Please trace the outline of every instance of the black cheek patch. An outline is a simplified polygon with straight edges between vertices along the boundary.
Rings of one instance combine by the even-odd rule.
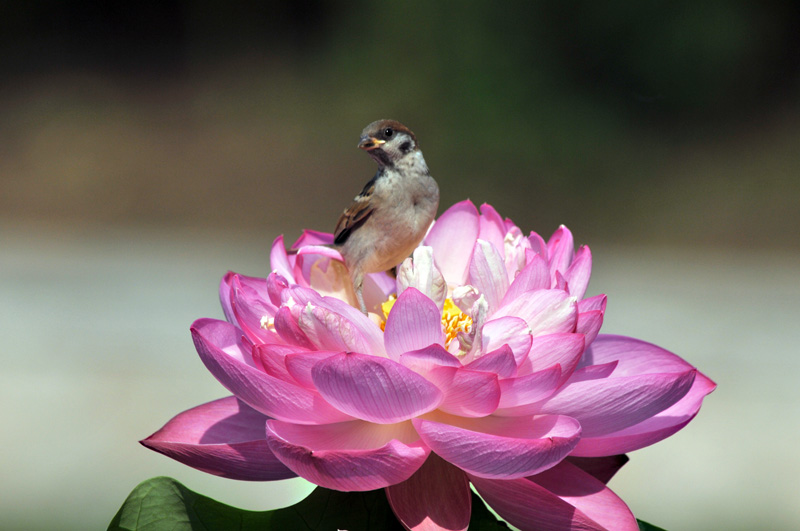
[[[411,144],[409,141],[405,141],[400,147],[400,149],[403,153],[407,153],[411,148]]]

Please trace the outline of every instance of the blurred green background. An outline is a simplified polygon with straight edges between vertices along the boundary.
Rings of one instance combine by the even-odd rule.
[[[331,231],[338,213],[375,171],[372,162],[354,147],[363,125],[385,116],[402,120],[417,133],[446,205],[467,197],[492,204],[519,223],[548,233],[565,222],[586,239],[725,245],[796,247],[800,230],[800,7],[788,2],[503,2],[342,2],[303,0],[296,2],[145,1],[92,3],[38,0],[5,2],[0,9],[0,176],[2,217],[60,223],[135,224],[293,231],[302,225]]]
[[[218,479],[182,466],[135,444],[183,409],[226,395],[194,355],[187,328],[195,317],[219,317],[216,284],[227,269],[263,277],[268,271],[268,245],[281,232],[291,241],[304,228],[331,231],[339,214],[375,171],[374,163],[355,147],[362,127],[377,118],[396,118],[414,129],[442,193],[441,209],[465,198],[492,204],[521,227],[547,236],[563,222],[596,258],[590,292],[610,295],[603,331],[645,338],[681,355],[721,384],[690,427],[665,442],[637,452],[611,484],[639,517],[669,529],[797,529],[800,430],[799,282],[800,264],[800,4],[788,2],[365,2],[107,1],[7,0],[0,5],[0,419],[0,529],[102,529],[137,482],[162,473],[228,503],[254,509],[285,506],[309,490],[302,481],[253,484]]]

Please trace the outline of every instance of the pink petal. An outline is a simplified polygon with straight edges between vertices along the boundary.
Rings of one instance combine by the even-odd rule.
[[[469,479],[479,494],[494,511],[510,524],[523,531],[556,531],[569,530],[592,531],[608,531],[568,503],[539,485],[527,479],[499,480],[486,479],[470,475]]]
[[[384,340],[383,334],[378,326],[359,310],[337,298],[331,297],[322,297],[313,290],[300,287],[293,287],[286,291],[286,303],[299,305],[308,308],[310,303],[312,310],[320,307],[322,311],[316,312],[318,318],[322,318],[320,333],[326,336],[325,341],[342,342],[343,345],[352,345],[350,349],[381,356],[385,355]],[[317,325],[316,318],[311,318],[307,324]],[[360,341],[364,341],[364,346],[357,346]],[[320,346],[333,350],[337,348]],[[352,330],[353,336],[349,335]]]
[[[507,231],[505,224],[502,218],[499,214],[491,205],[485,203],[480,206],[480,213],[479,224],[480,222],[479,238],[492,244],[496,249],[502,253],[504,249],[504,245],[505,235]]]
[[[342,411],[361,419],[384,424],[394,423],[409,419],[437,408],[443,398],[442,392],[433,384],[418,374],[394,361],[384,358],[355,353],[340,353],[319,362],[312,368],[312,377],[315,386],[326,400]]]
[[[444,349],[441,345],[434,344],[419,350],[406,352],[401,355],[399,361],[402,365],[424,376],[428,374],[433,368],[441,366],[457,367],[461,367],[461,363],[455,356]]]
[[[230,323],[235,325],[236,321],[231,303],[231,285],[232,279],[236,274],[229,270],[223,277],[220,282],[219,289],[219,296],[225,318]]]
[[[290,344],[310,350],[317,348],[314,344],[303,331],[298,324],[289,307],[283,305],[275,315],[274,321],[274,325],[276,332],[282,340]]]
[[[554,467],[537,475],[526,478],[556,495],[602,526],[606,529],[625,531],[638,531],[639,527],[632,513],[625,503],[603,483],[578,467],[568,462],[563,461]]]
[[[301,249],[306,246],[328,245],[333,244],[334,239],[333,234],[329,233],[305,229],[296,242],[292,245],[292,249]]]
[[[716,384],[699,372],[691,389],[682,399],[672,406],[652,417],[642,422],[628,428],[601,436],[582,439],[573,451],[573,455],[590,457],[610,455],[633,451],[648,446],[674,434],[688,424],[698,413],[704,397],[716,388]]]
[[[275,307],[279,307],[281,304],[283,291],[290,286],[289,285],[288,281],[278,273],[272,272],[267,278],[267,293],[270,301]]]
[[[542,400],[552,395],[558,387],[561,376],[561,368],[558,364],[552,367],[523,376],[499,381],[502,394],[498,408],[509,408],[528,404]]]
[[[562,290],[554,289],[550,290],[536,290],[526,292],[507,304],[503,305],[492,317],[497,318],[505,316],[514,316],[524,319],[528,324],[534,336],[550,333],[565,332],[574,332],[577,319],[577,303],[575,298],[570,296]]]
[[[502,378],[509,378],[515,375],[517,371],[517,364],[512,350],[508,345],[504,345],[500,348],[481,356],[465,366],[468,369],[488,372],[496,374]]]
[[[192,467],[208,473],[232,479],[258,481],[285,479],[295,477],[294,473],[283,465],[269,450],[264,434],[264,428],[269,417],[262,415],[234,397],[227,397],[195,407],[176,416],[154,434],[140,442],[145,446]]]
[[[567,385],[579,382],[608,378],[615,370],[618,365],[618,360],[614,360],[614,361],[598,365],[592,365],[583,367],[573,372],[568,381]]]
[[[251,407],[271,417],[304,424],[338,422],[352,418],[328,404],[320,395],[309,390],[273,377],[246,363],[241,359],[249,354],[243,351],[239,340],[241,333],[233,326],[226,322],[209,319],[200,319],[193,323],[191,330],[196,349],[201,359],[211,373],[232,393]]]
[[[569,287],[569,291],[572,296],[582,299],[588,286],[591,275],[592,259],[591,253],[588,246],[582,246],[575,255],[571,264],[564,274],[564,277],[568,283]]]
[[[276,272],[286,279],[291,282],[294,281],[293,268],[289,261],[285,248],[283,236],[281,235],[274,240],[270,253],[270,264],[272,271]]]
[[[531,248],[532,252],[536,253],[549,262],[550,261],[547,245],[539,234],[531,232],[528,238]]]
[[[526,476],[542,471],[556,464],[568,454],[579,440],[581,428],[577,421],[568,417],[543,415],[544,416],[504,418],[492,416],[472,419],[444,416],[448,423],[437,422],[418,418],[412,421],[423,441],[438,455],[468,473],[487,478],[510,479]]]
[[[492,352],[504,346],[508,346],[511,350],[514,356],[515,361],[518,365],[525,359],[529,352],[532,344],[531,330],[526,321],[518,317],[508,316],[490,320],[483,325],[481,333],[481,350],[484,352]]]
[[[391,359],[397,360],[403,353],[424,348],[433,344],[444,345],[444,335],[441,322],[441,312],[435,303],[416,289],[410,287],[399,295],[387,319],[384,338],[387,353]]]
[[[499,481],[470,476],[471,481],[479,493],[500,516],[521,530],[559,530],[574,529],[603,531],[607,530],[638,531],[638,524],[628,508],[617,496],[599,481],[569,463],[561,463],[552,469],[533,477],[506,481]]]
[[[286,355],[301,352],[306,352],[306,349],[292,345],[272,344],[260,344],[253,347],[253,357],[257,364],[269,375],[282,380],[288,381],[292,381],[293,377],[289,373],[286,367],[285,360]]]
[[[466,530],[471,516],[471,493],[466,475],[431,452],[423,465],[406,481],[386,488],[387,498],[395,514],[405,528],[414,531]]]
[[[571,232],[566,226],[561,225],[550,238],[547,243],[550,265],[551,279],[555,282],[556,272],[565,272],[568,268],[572,261],[574,250],[574,240]]]
[[[585,335],[585,345],[590,346],[597,336],[603,322],[604,312],[599,310],[591,310],[593,311],[582,312],[578,313],[576,325],[576,332]]]
[[[478,289],[484,296],[489,306],[489,311],[492,312],[498,308],[503,297],[509,286],[504,260],[499,250],[490,243],[479,239],[475,244],[468,270],[468,283]]]
[[[462,368],[440,367],[431,371],[426,377],[444,392],[444,399],[439,406],[440,411],[464,417],[480,417],[488,415],[496,410],[501,396],[500,386],[496,374]]]
[[[554,334],[542,335],[533,339],[528,355],[519,365],[518,374],[522,375],[548,368],[556,364],[561,366],[561,383],[565,382],[573,372],[580,361],[584,351],[584,335],[576,333],[558,333]]]
[[[605,484],[607,484],[612,478],[629,460],[627,456],[623,454],[598,457],[579,457],[569,456],[563,460],[576,466]]]
[[[578,312],[587,312],[597,310],[605,312],[607,301],[607,295],[601,294],[589,298],[578,300]]]
[[[338,353],[333,351],[311,351],[307,352],[288,353],[284,358],[285,367],[293,379],[299,384],[310,389],[315,389],[311,372],[315,364],[321,360],[326,359]]]
[[[542,256],[535,254],[532,258],[516,277],[509,287],[501,303],[502,305],[506,305],[519,297],[524,293],[529,291],[547,289],[551,287],[548,264]]]
[[[236,318],[236,323],[246,334],[249,339],[257,343],[262,342],[277,342],[277,334],[262,327],[262,318],[266,317],[271,318],[276,314],[277,308],[270,301],[266,279],[236,275],[231,280],[231,306]]]
[[[618,365],[615,375],[633,375],[647,373],[682,372],[693,368],[693,366],[674,354],[653,344],[633,338],[615,335],[599,335],[587,351],[581,364],[601,364],[613,361],[618,361]]]
[[[336,351],[370,352],[367,342],[354,323],[340,314],[321,306],[317,306],[309,303],[299,311],[298,325],[303,332],[317,349]]]
[[[425,245],[433,247],[437,265],[444,276],[447,283],[451,285],[463,285],[466,278],[467,268],[474,244],[479,235],[480,225],[478,212],[474,205],[468,199],[454,205],[444,212],[434,224],[425,239]]]
[[[290,469],[302,477],[322,487],[343,491],[366,491],[386,487],[406,480],[422,466],[430,451],[420,442],[408,423],[386,426],[357,421],[316,426],[303,426],[271,420],[267,424],[267,441],[273,454]]]
[[[676,403],[689,391],[695,378],[696,370],[692,369],[679,373],[643,374],[632,376],[614,377],[569,383],[560,392],[543,403],[541,409],[542,413],[565,414],[577,419],[581,425],[584,437],[595,437],[615,432],[646,420]]]

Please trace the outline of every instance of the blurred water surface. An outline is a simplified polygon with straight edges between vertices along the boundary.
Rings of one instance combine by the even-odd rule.
[[[104,529],[130,490],[143,479],[167,474],[200,492],[230,504],[257,510],[285,506],[303,497],[312,488],[302,480],[268,483],[248,483],[221,479],[189,469],[137,444],[177,412],[227,394],[197,358],[187,329],[196,317],[221,317],[216,285],[227,269],[261,277],[268,272],[268,247],[276,233],[246,234],[154,231],[134,228],[85,229],[6,225],[0,225],[0,326],[2,371],[0,375],[0,448],[0,529]],[[595,257],[591,292],[610,295],[603,331],[639,337],[675,351],[719,383],[694,422],[669,440],[631,454],[631,462],[610,482],[638,517],[668,529],[797,529],[800,525],[800,505],[797,500],[800,463],[795,452],[800,443],[800,357],[798,254],[744,250],[622,247],[590,242]]]

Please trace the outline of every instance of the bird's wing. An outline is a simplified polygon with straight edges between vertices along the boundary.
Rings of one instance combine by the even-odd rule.
[[[377,175],[367,183],[359,195],[355,198],[353,203],[343,212],[336,225],[334,232],[334,243],[340,245],[346,242],[352,232],[365,222],[372,213],[374,209],[371,205],[370,199],[375,189],[375,182],[378,176]]]

